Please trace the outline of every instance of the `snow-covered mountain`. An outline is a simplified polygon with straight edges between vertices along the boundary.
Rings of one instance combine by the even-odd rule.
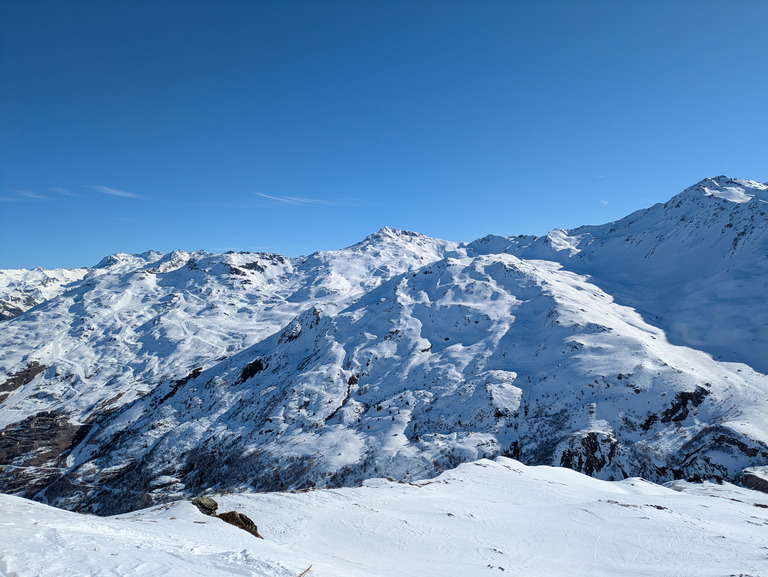
[[[563,465],[606,480],[640,475],[652,480],[716,478],[738,479],[743,467],[768,464],[768,311],[765,297],[768,280],[768,185],[719,177],[695,185],[668,201],[607,225],[552,231],[545,237],[486,237],[465,246],[386,228],[351,248],[292,259],[270,254],[149,253],[108,257],[62,294],[0,325],[0,405],[2,489],[108,515],[207,490],[251,487],[260,490],[358,484],[368,478],[386,476],[407,481],[431,477],[462,462],[505,454],[530,464]]]
[[[746,363],[763,373],[768,373],[768,211],[768,185],[721,176],[703,180],[664,203],[634,213],[618,221],[599,226],[586,226],[568,231],[557,228],[544,237],[487,237],[468,245],[478,252],[507,252],[526,259],[544,259],[560,263],[569,270],[590,276],[591,281],[612,295],[619,303],[635,308],[649,322],[663,329],[671,342],[705,351],[719,359]]]
[[[765,539],[768,522],[768,495],[729,484],[673,482],[665,488],[636,478],[615,482],[600,481],[563,468],[527,467],[507,458],[465,464],[432,480],[406,484],[374,478],[361,487],[306,492],[214,495],[221,511],[238,510],[252,519],[265,539],[259,539],[216,518],[204,516],[187,500],[106,519],[63,511],[7,495],[0,495],[0,541],[9,545],[0,551],[0,573],[22,577],[58,577],[62,575],[125,575],[297,577],[311,567],[306,577],[381,577],[393,575],[408,577],[531,575],[546,577],[625,575],[655,577],[688,575],[715,577],[726,575],[760,576],[768,574]]]
[[[390,277],[441,258],[457,245],[409,233],[385,229],[350,248],[293,259],[265,253],[212,254],[177,251],[166,255],[152,251],[139,255],[112,254],[88,272],[80,282],[68,285],[66,292],[30,312],[3,324],[0,366],[13,383],[26,385],[17,389],[0,388],[0,401],[7,400],[0,411],[0,427],[16,422],[45,410],[66,412],[82,423],[106,406],[115,407],[146,393],[160,382],[185,375],[198,366],[210,366],[276,332],[309,306],[320,305],[330,311],[342,308]]]
[[[65,290],[66,285],[82,279],[88,272],[88,268],[47,270],[40,268],[31,270],[23,269],[16,269],[0,270],[0,321],[12,318],[41,303],[52,298]]]

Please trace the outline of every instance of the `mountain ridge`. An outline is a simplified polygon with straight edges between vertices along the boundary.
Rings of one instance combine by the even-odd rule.
[[[546,237],[486,237],[463,245],[385,227],[352,247],[291,259],[270,253],[150,253],[108,256],[65,292],[3,324],[0,395],[3,432],[27,439],[26,451],[0,444],[0,487],[67,507],[104,513],[128,510],[213,487],[247,486],[260,490],[355,484],[382,474],[407,481],[433,476],[464,461],[508,455],[529,463],[562,465],[605,479],[637,475],[660,481],[676,478],[739,478],[742,468],[768,463],[764,396],[768,383],[760,353],[768,343],[763,293],[768,279],[768,231],[764,184],[720,177],[704,180],[668,200],[609,224],[551,231]],[[43,440],[37,423],[44,423],[55,442]]]

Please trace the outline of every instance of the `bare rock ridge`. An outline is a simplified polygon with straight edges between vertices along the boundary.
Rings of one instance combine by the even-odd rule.
[[[667,201],[605,225],[553,231],[544,237],[486,237],[465,245],[385,228],[349,248],[292,259],[269,253],[151,253],[109,256],[63,292],[0,325],[0,488],[67,508],[109,515],[213,490],[268,490],[354,485],[374,476],[409,481],[432,477],[463,462],[502,455],[528,463],[569,467],[605,480],[638,475],[657,482],[678,479],[751,479],[743,469],[768,465],[768,330],[764,295],[768,277],[768,185],[719,177],[702,181]],[[7,442],[27,430],[21,445]]]

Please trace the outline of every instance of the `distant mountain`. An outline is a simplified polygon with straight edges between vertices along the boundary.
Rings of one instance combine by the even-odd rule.
[[[768,464],[768,313],[765,297],[768,280],[768,185],[720,177],[700,182],[668,201],[606,225],[552,231],[545,237],[486,237],[465,246],[386,228],[352,247],[290,260],[275,254],[152,253],[110,256],[62,294],[2,324],[0,368],[1,485],[4,491],[38,497],[60,506],[102,513],[121,512],[204,490],[249,487],[259,490],[348,485],[381,475],[407,481],[431,477],[462,462],[504,454],[528,463],[566,466],[606,480],[640,475],[652,480],[719,478],[737,480],[745,467]]]
[[[67,284],[80,280],[88,273],[88,268],[70,269],[60,269],[46,270],[37,268],[32,270],[20,269],[0,270],[0,321],[10,319],[43,302],[50,299],[64,291]]]

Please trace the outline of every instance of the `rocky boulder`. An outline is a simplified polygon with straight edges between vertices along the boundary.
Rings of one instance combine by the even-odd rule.
[[[261,539],[264,537],[259,534],[256,524],[250,518],[243,514],[236,511],[231,511],[220,514],[217,514],[218,504],[215,500],[209,497],[202,496],[196,498],[191,501],[204,515],[215,517],[242,529]]]
[[[209,497],[202,496],[196,498],[192,500],[192,504],[194,504],[200,511],[202,513],[208,516],[216,516],[216,512],[218,508],[217,502],[213,499]]]
[[[742,473],[741,481],[743,485],[749,488],[763,492],[768,493],[768,466],[763,466],[759,467],[750,467],[745,469]]]

